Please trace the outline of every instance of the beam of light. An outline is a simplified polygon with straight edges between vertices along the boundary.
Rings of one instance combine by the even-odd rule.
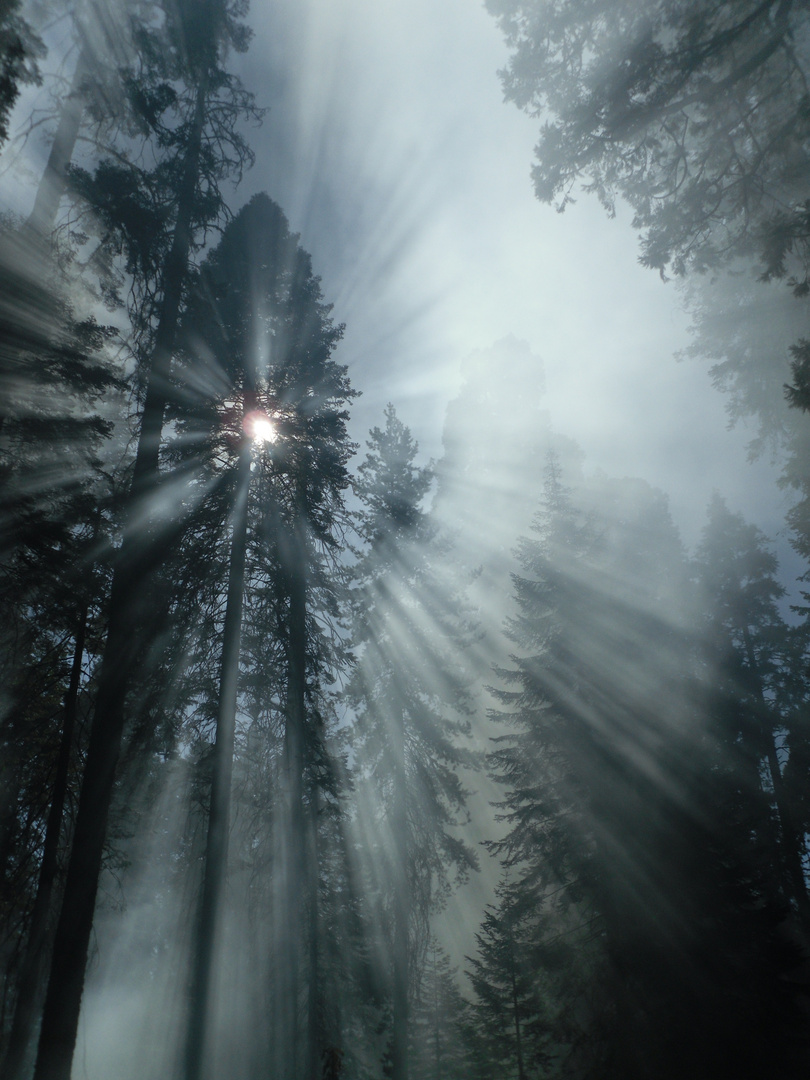
[[[548,413],[591,433],[590,446],[606,447],[628,414],[616,404],[648,370],[646,323],[592,301],[592,314],[584,319],[564,267],[578,274],[597,246],[589,229],[566,244],[584,258],[535,260],[535,238],[517,201],[505,217],[491,209],[509,202],[471,156],[448,159],[440,151],[447,121],[433,110],[431,70],[451,85],[442,54],[451,34],[422,34],[425,3],[369,6],[366,0],[336,0],[326,17],[309,17],[316,5],[274,5],[273,21],[257,21],[257,34],[274,38],[278,64],[257,48],[246,59],[282,85],[285,106],[273,110],[274,154],[263,153],[261,183],[274,191],[326,271],[325,282],[350,335],[342,347],[369,408],[387,398],[435,402],[417,420],[424,432],[443,404],[448,370],[462,343],[490,340],[508,326],[541,339],[550,358],[550,398],[545,398],[540,360],[511,336],[464,362],[462,391],[450,402],[431,513],[448,540],[427,553],[407,544],[396,552],[384,587],[369,595],[370,644],[357,652],[357,671],[384,721],[351,779],[343,813],[323,835],[312,873],[345,886],[332,836],[342,833],[365,922],[356,939],[344,928],[328,946],[349,971],[364,948],[381,985],[385,985],[390,914],[378,899],[398,873],[383,768],[406,698],[415,711],[409,728],[429,741],[433,719],[471,720],[471,735],[458,743],[482,753],[511,729],[487,714],[501,708],[490,690],[517,647],[503,635],[504,619],[518,615],[512,584],[517,538],[528,533],[542,488],[542,463],[552,447],[564,462],[567,485],[587,487],[581,451],[551,426]],[[210,741],[210,655],[214,655],[224,597],[211,590],[188,648],[188,703],[168,682],[157,705],[184,727],[177,756],[150,762],[150,787],[135,836],[125,841],[127,909],[105,910],[99,920],[100,966],[89,974],[84,1026],[89,1079],[171,1074],[188,956],[201,812],[194,774]],[[588,595],[594,615],[569,628],[570,660],[545,675],[537,648],[537,680],[590,745],[609,745],[612,773],[584,772],[587,780],[621,787],[623,772],[697,813],[665,767],[689,710],[678,696],[678,634],[687,630],[690,616],[653,533],[657,498],[641,481],[600,481],[587,490],[599,513],[603,561],[550,560],[562,593]],[[217,1003],[211,1042],[211,1075],[268,1075],[267,1060],[289,1045],[276,972],[292,921],[285,878],[292,861],[289,834],[276,798],[282,766],[283,698],[265,673],[284,666],[283,639],[265,640],[252,633],[241,663],[258,703],[236,722],[266,725],[253,746],[238,727],[235,819],[224,926],[217,948]],[[240,434],[252,441],[257,457],[280,460],[286,440],[285,402],[243,414],[231,377],[206,343],[190,335],[183,387],[190,399],[221,399],[230,412],[219,469]],[[612,854],[618,871],[664,929],[674,924],[678,895],[660,888],[662,865],[637,841],[628,810],[602,818],[583,805],[575,785],[559,780],[560,802]],[[459,961],[470,951],[485,903],[491,902],[500,868],[484,848],[482,873],[455,892],[430,928]],[[197,511],[217,485],[201,468],[170,475],[133,510],[128,528],[145,532]],[[463,773],[471,821],[448,826],[476,847],[505,833],[492,803],[504,790],[471,764]],[[29,496],[65,489],[90,466],[61,447],[40,467],[20,470]],[[256,384],[283,368],[290,336],[260,333],[274,313],[261,310],[263,270],[256,268]],[[456,92],[494,171],[512,176],[489,127],[483,139],[484,101]],[[6,394],[24,418],[43,412],[40,383],[14,375]],[[274,563],[249,567],[254,620],[273,603]],[[413,817],[430,796],[429,780],[412,767]],[[73,399],[53,392],[46,401],[54,420],[72,419]],[[611,350],[638,358],[631,380],[617,378]],[[475,189],[456,181],[462,168],[492,184],[479,206]],[[419,80],[392,77],[417,44]],[[42,312],[33,303],[16,315],[31,332],[41,329]],[[661,556],[644,579],[630,531],[639,548]],[[628,292],[623,274],[600,272],[590,274]],[[454,709],[454,691],[460,682],[469,693],[465,710]],[[601,348],[583,345],[590,323],[598,324]],[[648,455],[660,444],[633,424]],[[406,48],[394,27],[419,27]],[[365,1019],[347,1019],[346,1047]],[[459,592],[466,603],[456,626],[450,617]],[[204,444],[209,434],[201,428],[179,438]],[[342,728],[330,768],[341,770]],[[335,901],[335,909],[348,924],[355,912]],[[688,501],[696,504],[693,471],[688,474]],[[517,170],[524,185],[528,146]],[[517,264],[517,279],[500,269]]]

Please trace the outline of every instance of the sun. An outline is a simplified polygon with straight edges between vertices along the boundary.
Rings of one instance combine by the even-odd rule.
[[[254,410],[245,416],[244,427],[245,431],[254,442],[261,444],[275,442],[277,435],[275,425],[269,416],[261,410]]]

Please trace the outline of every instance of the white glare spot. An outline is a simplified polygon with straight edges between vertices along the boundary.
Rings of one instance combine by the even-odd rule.
[[[274,442],[276,438],[276,430],[271,418],[264,413],[257,411],[249,416],[246,429],[250,437],[257,443],[267,443]]]

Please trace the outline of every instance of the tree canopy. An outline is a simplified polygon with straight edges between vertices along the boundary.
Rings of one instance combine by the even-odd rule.
[[[618,195],[633,206],[635,226],[642,230],[642,262],[663,272],[712,269],[741,257],[756,257],[764,278],[787,276],[797,291],[806,293],[809,267],[807,174],[810,115],[806,77],[807,7],[789,0],[750,0],[717,3],[662,0],[586,0],[488,0],[488,9],[497,17],[514,52],[502,76],[507,97],[543,120],[533,177],[538,198],[565,207],[578,183],[596,194],[610,212]]]

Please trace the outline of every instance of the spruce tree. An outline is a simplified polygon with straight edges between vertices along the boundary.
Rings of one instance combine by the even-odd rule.
[[[468,973],[475,997],[473,1008],[473,1045],[478,1065],[500,1076],[524,1080],[546,1062],[543,1053],[545,1014],[542,985],[536,965],[536,936],[533,924],[539,912],[522,904],[519,891],[510,890],[507,880],[502,880],[496,891],[496,903],[487,907],[480,929],[476,935],[477,953],[467,959],[470,966]]]
[[[449,957],[434,937],[428,946],[413,1011],[410,1049],[411,1065],[410,1073],[414,1080],[460,1080],[468,1076],[469,1056],[466,1040],[469,1008],[458,986],[458,969],[451,964]]]

